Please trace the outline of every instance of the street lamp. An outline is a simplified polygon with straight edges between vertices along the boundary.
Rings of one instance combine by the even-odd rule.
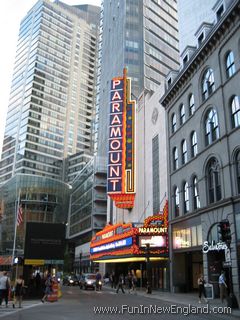
[[[148,242],[146,245],[146,265],[147,281],[147,289],[146,293],[149,294],[153,293],[152,292],[152,287],[151,270],[150,253],[150,245]]]

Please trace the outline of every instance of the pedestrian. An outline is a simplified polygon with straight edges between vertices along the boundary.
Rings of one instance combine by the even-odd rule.
[[[116,293],[118,293],[118,292],[121,287],[122,293],[125,293],[123,286],[124,284],[124,275],[122,274],[120,274],[117,287]]]
[[[53,281],[50,273],[48,273],[47,278],[45,282],[45,290],[43,298],[41,300],[43,304],[47,298],[52,292],[52,287]]]
[[[205,285],[205,281],[203,275],[201,274],[198,279],[198,287],[199,299],[199,303],[201,303],[202,295],[204,296],[205,302],[209,302],[208,301],[206,297],[206,293],[204,283]]]
[[[218,280],[219,284],[220,293],[220,297],[222,304],[224,301],[225,298],[226,300],[226,290],[227,286],[225,277],[225,273],[222,269],[220,276],[219,277],[219,282]]]
[[[8,298],[10,286],[10,281],[7,275],[7,273],[8,272],[4,271],[2,277],[0,279],[0,307],[2,304],[2,300],[4,299],[5,301],[5,305],[7,309],[8,306]]]
[[[110,274],[110,276],[111,288],[112,288],[116,289],[116,279],[114,271]]]
[[[21,274],[16,280],[14,288],[14,294],[13,307],[14,309],[17,302],[19,303],[19,308],[23,307],[22,306],[22,300],[23,294],[24,282],[23,277]]]
[[[132,291],[136,293],[137,279],[136,275],[135,274],[133,269],[132,274]]]
[[[131,293],[132,289],[133,282],[133,278],[131,272],[128,272],[127,280],[129,293]]]

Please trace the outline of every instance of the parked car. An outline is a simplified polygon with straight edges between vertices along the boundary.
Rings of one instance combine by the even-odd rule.
[[[84,288],[86,291],[89,288],[95,289],[96,283],[96,275],[91,273],[85,273],[87,274],[83,274],[80,278],[79,285],[81,290],[82,289]]]
[[[77,276],[75,275],[70,275],[63,278],[63,285],[72,286],[79,285],[79,280]]]

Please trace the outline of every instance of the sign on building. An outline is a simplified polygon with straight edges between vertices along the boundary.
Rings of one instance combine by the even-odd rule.
[[[116,207],[123,208],[133,208],[135,195],[135,106],[136,102],[131,99],[131,79],[127,77],[127,72],[125,68],[123,77],[113,78],[111,82],[110,107],[109,141],[108,158],[108,194],[115,203]]]

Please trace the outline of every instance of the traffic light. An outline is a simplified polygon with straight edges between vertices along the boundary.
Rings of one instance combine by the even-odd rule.
[[[228,220],[222,220],[218,225],[219,240],[226,243],[226,244],[230,244],[231,242],[231,231],[230,224]]]

